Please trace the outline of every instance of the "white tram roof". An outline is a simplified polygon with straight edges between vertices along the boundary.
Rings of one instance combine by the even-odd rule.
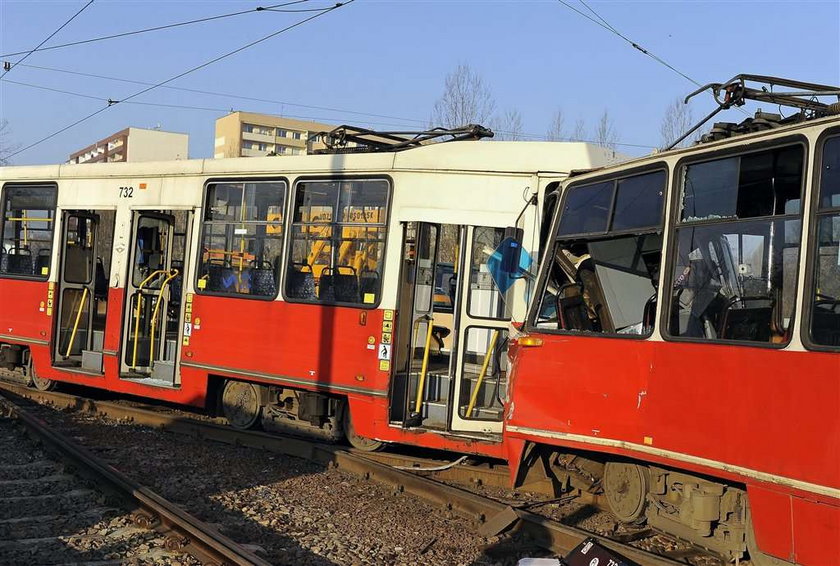
[[[794,134],[813,135],[819,135],[825,128],[840,126],[840,116],[833,115],[825,117],[762,131],[734,135],[719,140],[661,151],[655,151],[647,155],[636,157],[630,157],[620,160],[611,162],[584,172],[579,176],[574,177],[574,182],[616,173],[624,170],[639,168],[653,163],[679,160],[686,156],[692,156],[714,151],[724,148],[747,148],[768,140],[785,138]]]
[[[103,163],[0,167],[0,180],[29,179],[34,180],[139,176],[211,176],[236,174],[285,173],[303,174],[364,171],[433,171],[515,173],[548,173],[567,174],[573,170],[597,168],[627,160],[628,156],[593,144],[576,142],[463,142],[438,143],[397,152],[384,152],[214,159],[198,159],[158,162]]]

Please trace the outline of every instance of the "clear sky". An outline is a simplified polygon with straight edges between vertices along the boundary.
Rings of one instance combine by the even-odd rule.
[[[562,108],[568,131],[582,118],[591,132],[603,110],[608,109],[623,143],[656,146],[660,143],[659,125],[666,105],[695,88],[693,84],[629,46],[626,42],[556,1],[426,0],[359,0],[170,84],[176,86],[276,101],[269,103],[158,88],[137,98],[137,102],[200,107],[204,110],[121,104],[12,158],[15,165],[64,162],[70,153],[126,127],[155,127],[190,134],[190,157],[212,156],[214,120],[231,109],[261,112],[388,129],[426,126],[446,76],[459,63],[469,64],[490,85],[499,110],[518,109],[527,135],[544,136],[554,111]],[[840,1],[821,2],[606,2],[593,0],[588,4],[616,29],[700,83],[726,80],[738,73],[766,74],[840,85]],[[313,14],[260,11],[194,25],[84,45],[34,53],[0,82],[0,117],[10,122],[5,142],[25,146],[104,106],[103,100],[118,100],[143,88],[138,85],[33,68],[38,66],[156,83]],[[46,46],[276,4],[281,1],[96,1],[45,45]],[[0,1],[0,60],[18,60],[5,54],[33,48],[84,5],[86,1]],[[14,81],[94,96],[96,100],[9,83]],[[691,106],[697,118],[713,108],[708,95]],[[312,0],[289,8],[306,9],[328,6],[335,2]],[[620,145],[619,149],[635,155],[646,149]],[[745,116],[730,110],[727,119],[737,122]],[[587,8],[577,0],[566,1],[585,13]]]

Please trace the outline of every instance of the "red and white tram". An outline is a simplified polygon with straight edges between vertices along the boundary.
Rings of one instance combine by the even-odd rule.
[[[336,439],[346,434],[354,445],[373,450],[383,442],[398,442],[501,457],[502,401],[506,386],[506,335],[510,317],[524,318],[527,285],[522,281],[501,295],[483,264],[518,215],[530,254],[538,254],[540,219],[558,186],[571,170],[601,166],[615,159],[613,152],[582,143],[461,142],[425,145],[404,150],[238,159],[0,168],[0,233],[0,365],[42,389],[65,382],[220,411],[236,426],[248,427],[260,420],[264,426]]]
[[[838,107],[822,106],[807,96],[801,107],[823,109],[823,118],[809,120],[768,116],[748,122],[759,131],[643,158],[576,177],[566,183],[543,255],[535,297],[521,335],[513,339],[511,377],[504,436],[508,459],[520,482],[529,474],[545,470],[564,487],[601,492],[619,519],[666,531],[735,559],[748,550],[754,564],[840,565],[840,121]],[[717,86],[738,96],[744,80]]]

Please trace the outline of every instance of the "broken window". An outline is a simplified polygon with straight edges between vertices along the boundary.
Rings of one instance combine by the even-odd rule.
[[[676,229],[677,254],[672,273],[673,277],[669,331],[672,336],[718,340],[731,340],[771,343],[787,343],[793,315],[800,244],[801,220],[800,216],[804,150],[800,144],[760,152],[688,165],[684,168],[680,220]]]
[[[810,327],[810,339],[815,345],[840,347],[840,136],[829,139],[825,142],[820,167],[820,189],[817,217],[816,244],[814,248],[813,272],[814,282]]]
[[[536,316],[536,325],[541,328],[619,335],[649,336],[654,324],[662,244],[662,211],[667,172],[661,170],[569,188],[562,209],[557,239],[550,252],[554,259],[544,280],[540,304]]]

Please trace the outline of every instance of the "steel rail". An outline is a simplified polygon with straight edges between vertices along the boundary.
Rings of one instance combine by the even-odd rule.
[[[145,527],[153,529],[166,537],[167,550],[186,552],[201,560],[206,566],[270,566],[269,562],[265,561],[203,522],[161,497],[150,489],[135,482],[87,450],[51,428],[42,421],[0,394],[0,406],[5,414],[13,416],[50,451],[58,454],[60,458],[70,463],[83,475],[96,482],[97,487],[111,492],[140,509],[134,513],[135,522]]]
[[[355,475],[392,486],[399,492],[406,492],[479,522],[488,536],[511,528],[525,533],[540,546],[561,555],[569,552],[588,537],[594,537],[607,547],[644,566],[686,566],[681,562],[569,526],[548,518],[419,474],[391,467],[395,461],[430,462],[424,459],[391,454],[374,454],[348,450],[343,447],[292,437],[255,431],[245,431],[208,421],[105,401],[94,400],[66,393],[41,391],[0,380],[0,388],[27,399],[135,423],[190,436],[199,439],[264,450],[304,459],[344,470]],[[472,470],[470,474],[502,487],[501,478],[507,478],[507,470],[500,466],[482,471]],[[445,477],[448,470],[435,476]]]

